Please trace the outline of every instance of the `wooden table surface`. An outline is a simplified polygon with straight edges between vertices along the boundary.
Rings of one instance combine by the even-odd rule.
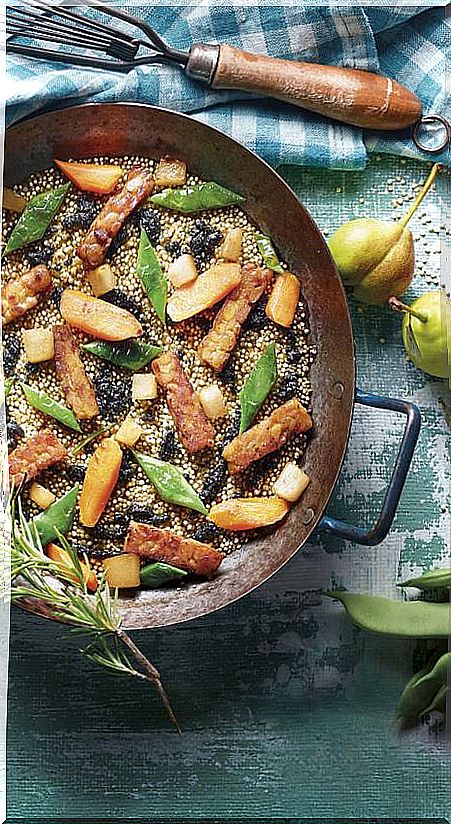
[[[450,809],[450,750],[437,718],[421,729],[400,736],[393,724],[393,712],[401,689],[412,671],[413,643],[367,635],[351,626],[339,606],[320,594],[337,583],[351,589],[402,598],[394,583],[400,576],[437,563],[449,552],[449,401],[444,384],[417,371],[404,357],[400,335],[400,318],[385,309],[353,306],[359,387],[416,401],[423,411],[423,425],[414,460],[391,534],[378,548],[363,548],[329,536],[315,536],[281,572],[250,596],[212,616],[166,630],[136,633],[138,642],[163,673],[185,733],[180,737],[171,729],[154,694],[143,685],[109,676],[83,660],[77,652],[77,643],[62,628],[12,610],[8,740],[8,816],[34,818],[194,817],[198,816],[401,817],[444,816]],[[392,158],[374,158],[365,172],[345,173],[286,169],[286,177],[322,229],[329,232],[350,216],[395,216],[408,205],[414,183],[424,177],[425,166]],[[346,461],[330,507],[331,514],[368,526],[375,520],[399,443],[402,421],[395,415],[357,408]],[[440,245],[450,241],[441,227],[450,190],[442,179],[411,224],[416,237],[417,275],[408,298],[439,285]]]

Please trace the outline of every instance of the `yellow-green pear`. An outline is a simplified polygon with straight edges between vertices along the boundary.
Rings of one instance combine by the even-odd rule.
[[[439,168],[437,163],[432,169],[427,181],[406,215],[398,222],[369,218],[354,219],[345,223],[334,232],[329,241],[329,248],[335,263],[345,285],[351,288],[353,295],[359,300],[368,304],[384,304],[393,296],[399,296],[407,289],[413,278],[415,263],[414,245],[411,231],[407,228],[407,224],[432,185]]]
[[[403,343],[408,357],[418,368],[431,375],[451,379],[451,301],[447,298],[444,290],[437,290],[426,293],[415,300],[411,305],[407,305],[395,298],[390,299],[390,307],[404,313],[402,328]]]

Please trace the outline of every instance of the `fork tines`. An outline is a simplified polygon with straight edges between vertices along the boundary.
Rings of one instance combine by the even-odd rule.
[[[6,28],[8,36],[32,38],[61,45],[80,47],[99,51],[124,61],[130,61],[134,59],[139,48],[139,41],[112,27],[63,7],[51,5],[44,2],[34,2],[19,6],[8,6],[6,12]]]

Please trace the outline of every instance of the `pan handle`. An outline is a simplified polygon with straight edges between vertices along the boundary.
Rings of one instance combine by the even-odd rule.
[[[366,393],[356,388],[356,402],[366,406],[404,414],[407,420],[397,457],[378,519],[374,527],[370,530],[340,521],[327,515],[322,518],[316,529],[359,544],[369,546],[375,546],[382,542],[388,533],[393,521],[410,465],[421,427],[421,415],[417,405],[409,402],[393,398]]]

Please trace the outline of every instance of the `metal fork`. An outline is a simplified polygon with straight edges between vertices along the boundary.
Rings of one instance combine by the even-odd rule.
[[[143,21],[116,9],[93,3],[85,2],[85,8],[92,8],[123,21],[140,29],[146,35],[147,40],[129,35],[109,25],[80,14],[62,5],[57,7],[45,2],[30,2],[25,5],[6,7],[6,27],[7,35],[14,38],[22,37],[95,51],[99,51],[115,59],[108,60],[74,52],[63,52],[16,42],[12,40],[7,40],[7,51],[21,55],[65,63],[109,70],[127,72],[139,65],[173,61],[185,67],[189,54],[169,47],[155,31],[155,30]],[[137,56],[140,47],[148,50],[144,55]]]
[[[273,58],[249,53],[228,45],[194,43],[188,53],[172,48],[146,22],[118,9],[88,1],[84,3],[84,10],[93,9],[139,30],[140,34],[132,35],[107,23],[67,8],[67,3],[56,6],[42,0],[30,0],[19,5],[6,7],[7,51],[29,57],[113,71],[127,72],[141,65],[168,62],[176,63],[183,68],[188,76],[218,89],[237,89],[260,95],[270,96],[346,123],[366,128],[389,130],[405,128],[418,121],[421,115],[421,103],[413,93],[390,78],[360,70]],[[44,43],[52,42],[69,47],[71,51],[60,51],[27,43],[18,42],[18,38],[36,39]],[[105,54],[104,58],[88,54],[86,50]]]

